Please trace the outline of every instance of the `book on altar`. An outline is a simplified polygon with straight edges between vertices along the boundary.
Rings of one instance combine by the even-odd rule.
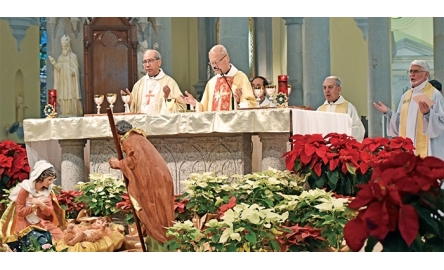
[[[419,94],[421,95],[414,96],[413,99],[416,103],[420,103],[418,102],[422,101],[426,102],[429,107],[435,104],[433,100],[432,100],[425,94]]]

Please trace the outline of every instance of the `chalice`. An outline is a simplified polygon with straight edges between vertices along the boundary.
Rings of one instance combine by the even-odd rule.
[[[122,94],[121,95],[122,101],[124,102],[124,106],[125,110],[124,111],[125,113],[129,113],[130,111],[128,103],[129,103],[130,99],[130,95],[128,93],[124,93]]]
[[[108,103],[110,104],[109,107],[113,113],[113,109],[114,105],[112,105],[116,102],[117,96],[117,94],[113,93],[107,93],[106,96]]]
[[[256,98],[257,103],[257,107],[260,107],[260,103],[261,97],[262,95],[264,90],[260,86],[256,86],[253,90],[253,92]]]
[[[271,103],[274,103],[274,97],[276,90],[276,85],[269,85],[265,86],[267,96]]]
[[[104,99],[104,95],[95,94],[94,97],[94,101],[97,106],[97,114],[100,114],[100,110],[101,106],[99,106],[103,103]]]
[[[176,103],[176,99],[174,98],[168,98],[167,100],[166,98],[166,103],[168,110],[168,112],[172,112],[176,113],[177,112],[176,109],[175,105]]]

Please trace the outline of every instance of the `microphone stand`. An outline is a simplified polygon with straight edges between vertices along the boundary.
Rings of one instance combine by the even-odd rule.
[[[225,80],[227,84],[228,85],[232,95],[231,94],[231,98],[232,110],[235,110],[235,104],[236,104],[237,107],[238,105],[237,101],[235,102],[234,95],[234,93],[226,77],[225,76],[225,75],[220,68],[215,67],[217,68],[214,69],[218,69],[221,73],[221,75]]]

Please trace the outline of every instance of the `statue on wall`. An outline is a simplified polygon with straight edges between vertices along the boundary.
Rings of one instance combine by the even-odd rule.
[[[16,100],[16,122],[23,122],[24,116],[24,110],[28,108],[28,107],[24,105],[24,101],[23,92],[20,92],[17,97]]]
[[[57,61],[50,55],[48,57],[51,63],[54,67],[54,88],[58,92],[57,96],[58,100],[57,100],[60,107],[60,117],[73,116],[83,116],[82,101],[80,86],[79,65],[76,54],[71,51],[71,40],[69,36],[63,35],[61,39],[62,52]]]

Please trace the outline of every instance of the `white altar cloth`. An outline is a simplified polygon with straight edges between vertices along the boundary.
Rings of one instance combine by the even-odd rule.
[[[316,111],[312,111],[297,109],[292,109],[292,134],[299,134],[303,135],[310,134],[321,134],[324,136],[330,133],[335,132],[341,134],[346,134],[352,137],[352,121],[351,117],[347,114],[327,112]]]

